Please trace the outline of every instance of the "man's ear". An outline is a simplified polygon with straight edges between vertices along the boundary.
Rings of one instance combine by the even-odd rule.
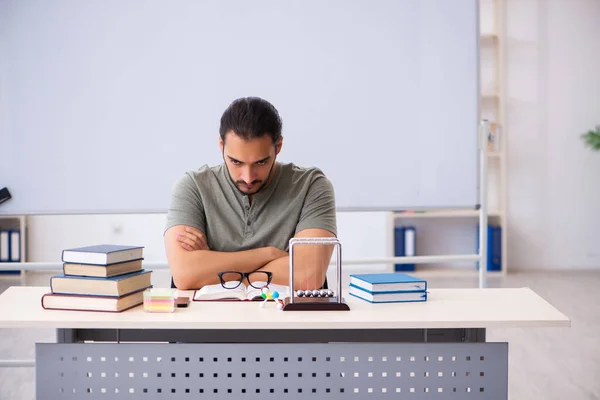
[[[283,140],[283,136],[280,136],[280,137],[276,145],[276,154],[277,156],[280,152],[282,148]]]
[[[224,151],[224,144],[223,140],[220,135],[219,138],[219,144],[220,152],[223,153]]]

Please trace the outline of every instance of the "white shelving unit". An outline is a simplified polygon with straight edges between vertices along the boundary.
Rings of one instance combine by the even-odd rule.
[[[13,230],[18,229],[20,233],[20,258],[21,262],[27,261],[27,218],[24,216],[12,216],[0,215],[0,230]],[[15,268],[10,270],[20,271],[19,264],[15,264]],[[6,268],[1,269],[6,271]],[[21,270],[21,274],[23,273]]]
[[[507,177],[506,134],[504,88],[504,23],[505,5],[503,0],[492,0],[487,2],[494,5],[486,11],[494,10],[494,33],[486,32],[480,35],[480,46],[482,57],[481,68],[490,67],[489,59],[493,54],[493,84],[481,85],[481,118],[498,125],[500,129],[499,141],[497,150],[488,152],[488,224],[501,226],[502,257],[501,264],[501,271],[486,271],[489,276],[505,276],[507,272]],[[479,210],[449,210],[419,211],[395,213],[394,217],[396,226],[403,225],[410,225],[411,221],[438,220],[446,226],[456,220],[456,224],[464,223],[465,219],[477,223],[479,215]],[[476,268],[449,268],[428,267],[422,264],[416,264],[417,272],[422,275],[477,276],[478,272]],[[428,239],[426,234],[421,235],[417,232],[418,242],[424,241]],[[419,244],[417,243],[417,255],[429,255],[419,253]]]

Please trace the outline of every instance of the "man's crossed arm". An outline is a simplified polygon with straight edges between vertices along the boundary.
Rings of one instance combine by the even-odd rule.
[[[195,228],[183,225],[172,226],[167,230],[164,237],[167,257],[175,285],[181,290],[201,288],[206,285],[220,283],[216,273],[227,270],[231,270],[248,273],[259,270],[273,272],[272,283],[289,285],[289,258],[288,253],[275,247],[266,247],[236,252],[221,252],[213,251],[208,248],[205,235]],[[295,247],[294,288],[299,289],[310,287],[318,288],[323,284],[334,246],[314,245],[302,245]],[[333,233],[323,229],[306,229],[298,233],[295,237],[334,237]]]

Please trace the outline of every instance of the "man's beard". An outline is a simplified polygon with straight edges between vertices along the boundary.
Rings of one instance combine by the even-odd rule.
[[[234,181],[229,170],[226,162],[225,164],[229,178],[239,192],[244,195],[251,196],[255,195],[261,191],[269,182],[271,177],[271,174],[276,162],[276,158],[273,162],[266,179],[255,191],[251,192],[247,192],[242,190],[239,186],[240,184],[244,185],[247,183],[243,181]],[[253,181],[251,185],[257,184],[262,181]]]
[[[235,184],[236,189],[241,193],[245,195],[254,195],[258,193],[259,191],[263,189],[267,182],[263,182],[256,190],[252,191],[245,191],[241,189],[240,190],[240,185],[245,186],[247,186],[245,182],[243,181],[236,181]],[[255,181],[250,184],[253,186],[258,185],[261,181]],[[268,178],[267,181],[268,183]]]

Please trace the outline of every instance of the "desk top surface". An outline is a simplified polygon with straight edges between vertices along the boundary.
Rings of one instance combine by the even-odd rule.
[[[147,313],[141,306],[119,313],[46,310],[41,307],[41,296],[49,291],[49,287],[28,287],[12,286],[0,295],[0,328],[108,328],[131,329],[412,329],[435,328],[501,328],[524,327],[570,327],[570,320],[529,288],[477,289],[430,289],[428,301],[420,303],[396,303],[372,304],[350,296],[346,300],[352,311],[277,311],[274,303],[269,303],[262,309],[259,302],[192,302],[188,308],[177,308],[174,313]],[[191,296],[192,292],[180,291],[180,296]]]

